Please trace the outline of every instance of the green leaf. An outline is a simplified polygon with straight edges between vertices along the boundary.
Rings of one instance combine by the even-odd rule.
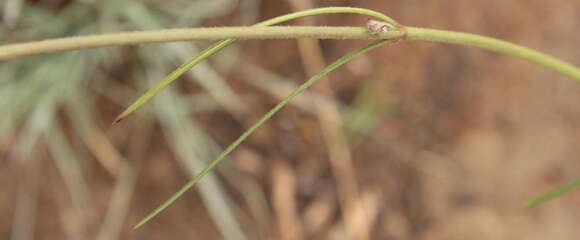
[[[577,179],[564,185],[545,194],[536,198],[525,203],[525,206],[531,207],[547,201],[560,196],[576,188],[580,187],[580,179]]]
[[[183,187],[157,208],[147,215],[133,227],[138,228],[147,222],[169,206],[205,176],[223,160],[238,146],[249,136],[259,128],[264,123],[268,120],[295,97],[304,91],[323,77],[332,71],[336,69],[356,56],[376,47],[388,40],[377,40],[366,45],[346,55],[334,62],[312,77],[293,91],[268,112],[264,115],[214,159],[210,163],[210,164],[191,180],[184,185]]]

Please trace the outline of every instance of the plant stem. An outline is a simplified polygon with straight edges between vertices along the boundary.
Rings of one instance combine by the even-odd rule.
[[[521,46],[505,41],[483,36],[467,33],[420,28],[410,27],[406,27],[408,40],[427,41],[454,44],[470,46],[481,48],[496,52],[502,53],[524,59],[538,64],[542,66],[560,73],[569,77],[577,81],[580,81],[580,68],[563,61],[536,51],[532,49]]]
[[[393,31],[379,37],[372,35],[363,27],[322,27],[300,26],[276,26],[272,27],[260,26],[253,26],[249,27],[224,27],[202,28],[176,29],[130,32],[54,39],[35,42],[4,45],[0,47],[0,60],[19,57],[81,49],[140,44],[196,40],[212,40],[233,39],[237,40],[250,39],[286,39],[305,38],[328,39],[357,39],[364,40],[381,38],[386,39],[393,39],[401,36],[401,32]]]
[[[383,39],[396,39],[401,37],[401,33],[397,31],[389,32],[378,36],[370,34],[364,27],[310,27],[292,26],[278,27],[253,26],[249,27],[228,27],[206,28],[177,29],[131,32],[75,37],[55,39],[26,43],[12,44],[0,46],[0,60],[42,54],[81,49],[103,47],[179,41],[229,39],[239,40],[246,39],[283,39],[306,38],[329,39],[357,39],[361,40],[382,38]],[[563,74],[580,82],[580,69],[568,63],[534,50],[501,40],[473,34],[412,27],[406,27],[406,36],[408,40],[438,42],[445,43],[472,46],[510,55],[530,61]]]

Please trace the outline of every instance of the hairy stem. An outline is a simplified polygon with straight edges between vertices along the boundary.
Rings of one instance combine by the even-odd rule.
[[[0,60],[42,54],[81,49],[102,47],[178,41],[228,39],[236,40],[247,39],[281,39],[304,38],[331,39],[396,39],[401,37],[401,32],[397,31],[389,32],[377,36],[369,33],[364,27],[275,27],[254,26],[250,27],[230,27],[208,28],[175,29],[121,33],[75,37],[55,39],[27,43],[11,44],[0,46]],[[510,55],[530,61],[563,74],[580,82],[580,69],[566,62],[525,47],[501,40],[474,34],[439,30],[411,27],[406,27],[406,39],[420,41],[427,41],[472,46]]]
[[[224,27],[202,28],[176,29],[130,32],[54,39],[25,43],[12,44],[0,46],[0,60],[26,56],[66,51],[92,48],[141,44],[197,40],[212,40],[233,39],[237,40],[252,39],[289,39],[304,38],[327,39],[357,39],[364,40],[381,38],[386,39],[393,39],[401,36],[400,32],[393,31],[378,37],[371,34],[363,27],[322,27],[300,26],[277,26],[273,27],[261,26],[253,26],[249,27]]]

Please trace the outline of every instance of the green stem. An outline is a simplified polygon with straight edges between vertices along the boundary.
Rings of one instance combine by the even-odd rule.
[[[321,15],[330,14],[342,14],[347,13],[354,14],[363,15],[384,21],[396,26],[400,25],[398,22],[387,16],[379,12],[367,9],[360,8],[344,7],[328,7],[324,8],[310,9],[280,16],[258,23],[253,26],[268,26],[290,21],[292,20],[309,16]]]
[[[377,37],[369,33],[365,27],[323,27],[301,26],[281,26],[273,27],[259,26],[253,27],[225,27],[203,28],[175,29],[131,32],[62,38],[33,42],[12,44],[0,46],[0,60],[26,56],[74,50],[103,47],[156,43],[197,40],[213,40],[234,39],[238,40],[253,39],[289,39],[304,38],[327,39],[357,39],[362,40],[377,39]],[[394,31],[379,37],[385,39],[393,39],[401,36],[400,32]]]
[[[569,77],[577,81],[580,81],[580,69],[568,63],[544,54],[529,48],[524,47],[505,41],[483,36],[473,34],[457,32],[437,30],[411,27],[407,27],[407,38],[411,40],[436,42],[471,46],[485,49],[496,52],[502,53],[520,58],[536,63],[542,66],[560,73]]]
[[[388,40],[377,40],[362,47],[344,56],[328,66],[301,85],[293,91],[273,108],[263,116],[247,130],[232,143],[220,154],[204,169],[178,191],[134,226],[134,228],[138,228],[162,211],[170,205],[181,196],[206,175],[222,161],[249,136],[253,133],[295,97],[304,91],[323,77],[330,72],[336,69],[356,56],[368,51],[378,46]]]

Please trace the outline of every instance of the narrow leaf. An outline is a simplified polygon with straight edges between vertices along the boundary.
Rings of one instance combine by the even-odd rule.
[[[580,179],[577,179],[564,185],[545,194],[536,198],[525,203],[525,206],[531,207],[547,201],[560,196],[576,188],[580,187]]]
[[[147,102],[154,96],[164,89],[179,77],[188,71],[200,62],[236,41],[234,40],[223,40],[213,45],[188,62],[183,64],[171,73],[164,79],[159,83],[152,88],[148,90],[145,94],[140,97],[117,117],[112,123],[115,124],[121,121],[141,106]]]
[[[191,180],[184,185],[183,187],[157,208],[147,215],[133,227],[138,228],[147,222],[169,206],[212,170],[249,136],[281,109],[296,96],[300,94],[327,74],[336,69],[356,56],[376,47],[388,40],[377,40],[366,45],[344,56],[328,66],[301,85],[292,92],[268,112],[264,115],[221,153],[216,158],[210,162],[210,164]]]

